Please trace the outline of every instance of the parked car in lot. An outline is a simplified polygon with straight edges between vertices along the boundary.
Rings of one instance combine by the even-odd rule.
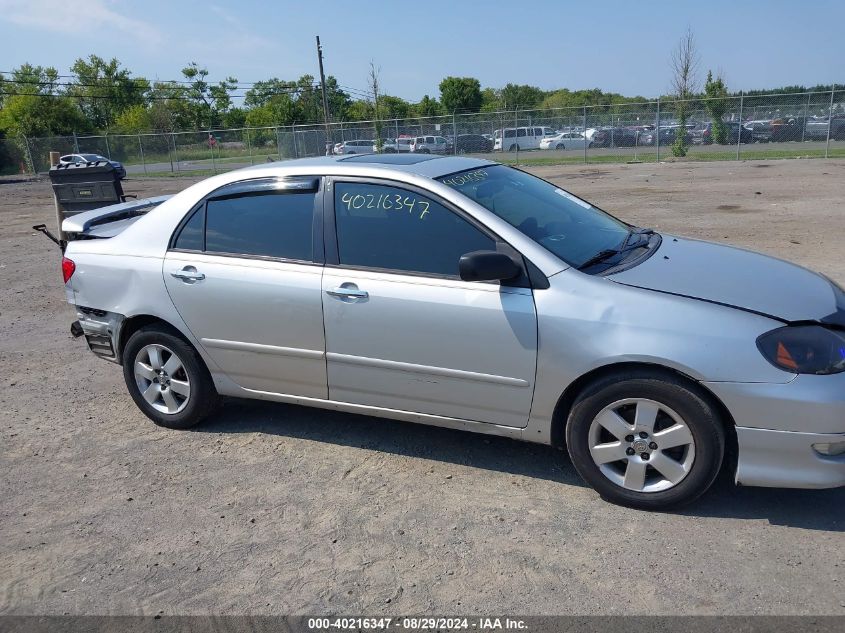
[[[780,117],[772,120],[770,125],[771,131],[769,141],[774,142],[800,141],[805,140],[805,117]]]
[[[83,153],[73,154],[64,155],[59,158],[59,164],[74,164],[89,163],[104,162],[112,165],[117,173],[118,178],[122,179],[126,177],[126,171],[124,166],[118,161],[111,160],[104,156],[97,154]]]
[[[772,120],[757,120],[753,121],[744,122],[743,127],[747,129],[752,133],[752,142],[768,142],[771,140],[772,128]]]
[[[443,136],[419,136],[412,139],[410,147],[411,152],[426,154],[445,154],[448,150],[448,142]]]
[[[659,510],[694,500],[709,488],[725,464],[741,485],[817,488],[845,486],[845,291],[827,278],[787,262],[719,244],[676,237],[625,223],[553,184],[514,168],[475,158],[377,154],[292,160],[228,172],[198,183],[176,195],[96,209],[67,218],[62,225],[70,240],[61,263],[66,295],[78,314],[71,333],[85,336],[92,353],[121,365],[128,391],[142,412],[159,425],[177,429],[194,426],[214,411],[223,395],[277,401],[486,433],[566,447],[577,471],[607,500],[634,507]]]
[[[468,153],[488,153],[493,151],[494,141],[491,139],[479,134],[459,134],[457,138],[450,136],[446,137],[448,145],[448,153],[455,152],[459,154]]]
[[[661,146],[668,145],[674,143],[679,126],[675,125],[676,126],[661,126],[659,129],[659,142]],[[638,145],[652,146],[657,142],[658,134],[658,130],[654,128],[654,130],[642,132],[638,138]]]
[[[725,122],[726,132],[726,140],[727,144],[737,144],[737,142],[744,144],[751,143],[755,140],[752,130],[736,122]],[[692,144],[712,144],[714,141],[712,129],[712,122],[700,123],[688,133],[689,139]]]
[[[345,141],[335,146],[335,154],[342,155],[367,153],[371,153],[375,152],[375,140],[348,140],[350,141]]]
[[[836,114],[829,118],[812,118],[807,120],[805,138],[809,139],[818,140],[828,139],[828,127],[830,128],[829,137],[834,140],[845,140],[845,114]]]
[[[533,126],[529,127],[504,128],[504,144],[502,136],[503,131],[500,129],[495,131],[494,150],[502,150],[503,146],[508,151],[539,149],[541,139],[548,137],[553,136],[558,132],[550,127],[540,126]]]
[[[597,129],[590,139],[591,146],[598,147],[632,147],[638,144],[638,139],[640,135],[634,130],[624,127],[610,127]]]
[[[543,138],[540,142],[540,149],[573,150],[579,149],[583,150],[585,145],[590,148],[591,144],[580,132],[561,132],[553,136]]]
[[[394,139],[388,139],[383,142],[381,151],[384,153],[407,153],[411,151],[411,144],[414,138],[410,137],[401,137]]]

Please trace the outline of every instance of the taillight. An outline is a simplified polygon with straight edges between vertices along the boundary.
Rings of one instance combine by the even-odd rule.
[[[63,256],[61,265],[64,283],[67,283],[74,273],[76,267],[74,262],[70,259]]]

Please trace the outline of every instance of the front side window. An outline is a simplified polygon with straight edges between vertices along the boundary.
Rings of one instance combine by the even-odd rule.
[[[335,187],[335,213],[339,263],[348,266],[385,269],[411,273],[453,276],[459,276],[458,261],[463,254],[478,250],[495,250],[495,241],[472,224],[447,208],[428,197],[397,187],[364,183],[337,183]]]
[[[629,235],[629,226],[584,201],[546,181],[524,172],[504,165],[493,165],[487,167],[460,172],[437,179],[453,188],[498,216],[570,265],[577,267],[603,250],[617,248]]]
[[[283,193],[276,191],[250,193],[209,200],[195,212],[183,226],[174,243],[174,247],[181,250],[190,250],[231,255],[254,256],[309,261],[313,260],[313,247],[312,232],[315,193]]]

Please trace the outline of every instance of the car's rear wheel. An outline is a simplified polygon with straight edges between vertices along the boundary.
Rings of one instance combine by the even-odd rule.
[[[508,152],[514,152],[518,150],[519,146],[516,144],[512,144],[509,148]]]
[[[131,396],[143,413],[158,425],[175,429],[185,429],[197,425],[219,405],[219,398],[209,374],[201,358],[194,348],[169,328],[161,326],[150,326],[140,329],[129,338],[123,352],[123,367],[125,381]]]
[[[629,507],[656,510],[680,506],[695,500],[709,488],[719,473],[725,450],[725,433],[719,414],[704,395],[692,384],[678,377],[662,373],[631,372],[609,376],[592,384],[581,393],[571,409],[566,430],[567,448],[577,471],[605,500]]]
[[[564,144],[560,143],[558,143],[555,148],[555,149],[560,150],[564,150],[565,148]]]

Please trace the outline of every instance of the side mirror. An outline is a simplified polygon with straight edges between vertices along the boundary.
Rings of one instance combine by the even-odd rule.
[[[459,270],[461,279],[465,281],[500,281],[512,279],[520,275],[522,271],[519,265],[509,256],[503,253],[492,251],[475,251],[462,255],[459,261]]]

